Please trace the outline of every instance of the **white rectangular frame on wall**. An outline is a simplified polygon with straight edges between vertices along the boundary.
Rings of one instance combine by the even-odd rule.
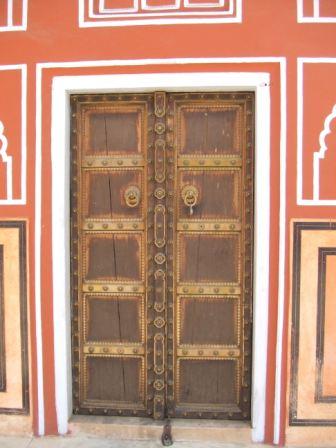
[[[69,101],[69,93],[126,92],[149,92],[154,90],[179,91],[220,91],[237,90],[241,91],[252,90],[256,92],[256,184],[255,194],[257,206],[255,212],[255,253],[254,286],[253,367],[252,403],[253,415],[252,426],[260,432],[264,422],[265,401],[267,337],[268,303],[269,218],[269,174],[270,152],[269,146],[270,110],[269,75],[264,73],[237,74],[233,73],[200,73],[176,74],[126,75],[55,77],[53,83],[52,139],[53,201],[53,260],[62,260],[62,266],[66,267],[66,271],[60,273],[60,263],[54,264],[54,297],[55,345],[55,367],[57,410],[58,420],[65,419],[59,431],[67,433],[66,422],[72,414],[71,336],[70,307],[70,279],[69,266],[70,258],[69,235],[70,214],[69,205],[70,180],[68,166],[70,166],[69,125],[59,120],[61,116],[70,122]],[[60,324],[60,316],[67,316],[65,326]],[[66,300],[61,309],[61,297]],[[66,383],[59,381],[66,376]],[[67,407],[67,414],[63,413]]]
[[[18,2],[16,1],[18,0],[6,0],[2,0],[2,5],[4,5],[6,1],[7,1],[7,24],[3,26],[0,26],[0,32],[26,31],[27,30],[28,14],[28,0],[21,0],[22,4],[22,9],[21,24],[17,25],[14,25],[13,21],[14,9],[14,1]]]
[[[27,183],[27,64],[17,64],[15,65],[0,65],[0,71],[21,71],[21,101],[20,105],[21,109],[21,149],[20,147],[21,155],[20,180],[21,189],[19,198],[13,198],[13,193],[8,194],[8,187],[7,190],[7,199],[0,199],[0,205],[26,205]],[[7,175],[10,179],[9,181],[7,177],[7,187],[9,183],[13,186],[14,179],[13,172],[13,156],[8,155],[7,170]],[[1,153],[0,162],[1,164],[5,161],[2,154]],[[3,151],[3,147],[0,143],[1,151]],[[1,115],[0,120],[1,122]]]
[[[319,186],[320,188],[319,162],[324,156],[325,151],[319,147],[321,142],[317,141],[313,160],[313,198],[309,199],[304,198],[303,186],[304,176],[303,162],[304,156],[304,149],[303,145],[304,137],[303,129],[304,125],[304,72],[306,64],[336,64],[336,58],[327,57],[299,57],[297,60],[297,196],[296,194],[297,205],[304,206],[336,206],[336,199],[320,199]],[[325,130],[321,127],[321,133]]]
[[[215,91],[252,90],[256,92],[256,185],[254,290],[254,314],[252,400],[252,440],[258,442],[264,439],[266,392],[267,347],[269,284],[270,166],[270,72],[243,72],[159,73],[139,75],[54,76],[52,87],[52,220],[53,236],[52,241],[53,259],[59,262],[53,264],[53,290],[55,353],[56,407],[59,434],[65,434],[68,429],[68,421],[72,413],[72,391],[70,317],[70,301],[69,196],[69,94],[74,93],[142,92],[163,89],[170,91]],[[281,96],[280,113],[281,125],[280,148],[280,211],[278,319],[276,357],[275,434],[274,442],[278,444],[280,427],[281,368],[283,325],[285,250],[286,230],[285,224],[286,212],[286,59],[281,57],[245,58],[196,58],[133,60],[81,61],[37,64],[36,77],[36,209],[35,256],[37,365],[38,397],[38,433],[44,435],[43,361],[41,316],[41,220],[42,204],[41,200],[42,178],[42,88],[43,72],[49,69],[63,69],[65,73],[70,68],[107,67],[194,64],[223,64],[274,63],[279,64],[281,81]]]
[[[313,14],[312,16],[308,16],[304,14],[304,0],[297,0],[297,22],[300,23],[336,23],[336,16],[329,17],[323,16],[320,15],[320,0],[311,0],[313,3]]]
[[[218,6],[211,11],[201,11],[204,6],[199,7],[200,11],[177,11],[176,8],[166,8],[164,11],[163,8],[152,8],[151,12],[143,13],[140,12],[124,14],[120,12],[113,14],[109,12],[94,14],[93,0],[78,0],[78,23],[80,28],[95,27],[137,26],[146,25],[164,25],[185,24],[220,23],[242,23],[242,0],[227,0],[231,3],[229,10],[221,11],[215,11]],[[102,7],[98,9],[102,12]]]

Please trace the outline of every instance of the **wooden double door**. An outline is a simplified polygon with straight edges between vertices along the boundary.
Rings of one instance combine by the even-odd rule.
[[[71,128],[72,186],[71,190],[73,387],[74,413],[101,415],[149,416],[157,419],[172,417],[233,419],[248,420],[250,416],[252,285],[254,97],[251,92],[221,93],[174,93],[155,92],[146,94],[77,95],[71,97]]]

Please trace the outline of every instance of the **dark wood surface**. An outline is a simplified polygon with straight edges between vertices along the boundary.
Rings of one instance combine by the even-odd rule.
[[[254,97],[253,93],[203,94],[156,94],[78,95],[72,97],[72,280],[74,412],[88,414],[153,416],[156,420],[166,417],[250,419],[252,280]],[[191,212],[182,193],[190,185],[197,197]],[[138,189],[139,197],[135,207],[126,197],[127,189]]]

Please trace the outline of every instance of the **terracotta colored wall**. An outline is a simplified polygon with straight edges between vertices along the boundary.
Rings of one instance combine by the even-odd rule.
[[[162,60],[145,66],[102,66],[63,67],[51,66],[42,70],[42,232],[40,245],[42,264],[41,272],[45,426],[46,433],[57,433],[55,410],[52,293],[51,218],[51,160],[50,156],[51,98],[51,82],[55,75],[69,75],[212,71],[265,72],[271,73],[271,232],[269,320],[266,429],[266,441],[274,441],[274,417],[277,323],[279,283],[279,245],[280,169],[285,183],[285,266],[284,289],[284,324],[281,372],[281,411],[280,442],[284,441],[287,422],[286,396],[288,380],[287,370],[290,286],[290,219],[328,219],[335,217],[336,191],[334,183],[335,138],[332,134],[323,140],[328,150],[320,152],[319,182],[313,167],[314,153],[321,149],[320,134],[330,121],[330,129],[336,131],[336,126],[331,114],[336,101],[336,53],[335,49],[336,23],[325,23],[336,19],[336,12],[332,0],[320,0],[320,16],[314,17],[313,0],[284,0],[280,2],[265,0],[242,1],[242,23],[234,23],[234,12],[229,23],[191,23],[131,26],[108,26],[104,18],[88,20],[90,24],[100,22],[107,26],[79,27],[78,1],[64,1],[28,0],[27,30],[6,30],[7,10],[0,10],[0,116],[8,142],[7,155],[12,156],[13,200],[8,199],[5,178],[6,164],[0,163],[0,179],[1,219],[26,219],[29,227],[28,240],[29,292],[31,368],[31,403],[35,432],[38,427],[35,291],[35,202],[36,122],[37,64],[44,62],[56,63],[63,62],[182,58],[202,58],[204,62],[196,64],[164,64]],[[287,124],[286,155],[281,168],[280,161],[281,91],[285,96],[286,105],[283,126]],[[213,63],[205,58],[249,58],[261,58],[251,61]],[[22,0],[17,0],[18,9],[13,12],[13,24],[20,26]],[[268,57],[282,57],[287,70],[281,86],[280,60],[270,61]],[[298,7],[302,4],[304,16],[298,23]],[[116,3],[106,0],[107,8],[115,7]],[[27,79],[27,103],[23,96]],[[25,120],[27,120],[27,145],[25,141]],[[152,1],[151,6],[165,3]],[[303,62],[297,58],[313,58]],[[178,14],[190,11],[184,8]],[[203,12],[214,11],[202,8]]]

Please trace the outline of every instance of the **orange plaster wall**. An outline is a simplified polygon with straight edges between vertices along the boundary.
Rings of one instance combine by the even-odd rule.
[[[1,206],[1,217],[26,217],[30,224],[29,256],[30,282],[30,318],[32,363],[32,406],[35,432],[37,428],[36,363],[34,270],[35,152],[35,125],[36,63],[97,60],[196,57],[287,57],[287,158],[286,233],[285,298],[285,329],[283,338],[281,428],[281,442],[284,441],[286,416],[287,360],[287,333],[289,314],[289,219],[294,218],[329,218],[335,214],[333,207],[305,207],[296,205],[297,153],[297,57],[310,57],[335,56],[336,24],[298,24],[296,18],[296,2],[291,0],[277,2],[266,0],[243,1],[243,24],[214,24],[88,28],[78,28],[77,2],[65,0],[50,2],[43,0],[30,0],[27,32],[0,33],[0,64],[26,63],[28,67],[28,115],[27,206]],[[266,431],[266,441],[273,441],[275,368],[275,354],[278,296],[278,275],[280,180],[280,83],[279,64],[275,63],[244,64],[156,66],[100,69],[85,69],[85,74],[173,72],[177,71],[266,71],[271,73],[271,213],[270,297],[269,320]],[[41,253],[43,354],[46,432],[52,434],[57,432],[55,411],[52,294],[51,224],[50,93],[52,78],[58,74],[84,74],[80,69],[48,69],[43,74],[42,104],[43,108],[42,161],[42,234]],[[308,199],[312,194],[312,154],[316,149],[320,126],[336,95],[334,91],[334,68],[318,66],[308,70],[304,92],[305,98],[304,149],[303,192]],[[0,84],[1,102],[0,117],[5,116],[9,127],[14,125],[9,134],[11,141],[15,142],[20,131],[18,123],[14,118],[17,90],[14,79],[3,81],[0,71]],[[15,157],[15,192],[19,191],[19,176],[20,154],[17,143],[12,153]],[[10,95],[3,104],[3,95]],[[0,182],[0,194],[3,188]]]

